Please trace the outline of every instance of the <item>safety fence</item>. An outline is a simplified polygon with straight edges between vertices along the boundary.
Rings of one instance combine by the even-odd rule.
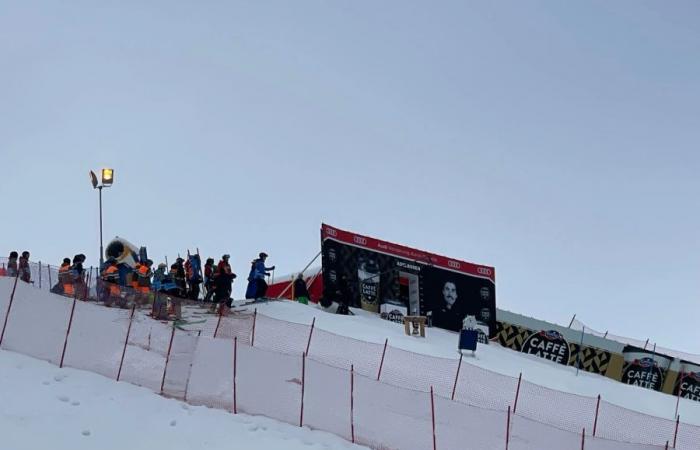
[[[259,414],[292,424],[335,433],[351,441],[377,449],[539,449],[544,448],[631,449],[656,449],[660,446],[616,442],[587,434],[583,429],[576,432],[567,431],[506,411],[483,408],[452,400],[433,389],[426,391],[397,386],[356,371],[353,366],[336,367],[307,354],[284,353],[244,343],[245,339],[220,339],[182,331],[151,319],[136,310],[114,309],[54,295],[9,278],[0,278],[1,348],[43,359],[58,365],[92,371],[114,379],[140,385],[169,396],[238,413]],[[264,336],[271,325],[259,316],[261,327],[250,338],[251,344],[272,345],[272,340]],[[386,359],[387,374],[391,365]]]
[[[470,363],[467,358],[444,358],[411,352],[391,346],[387,339],[383,344],[362,341],[323,330],[315,326],[315,320],[309,325],[293,323],[259,314],[245,316],[219,317],[214,335],[218,340],[250,335],[254,347],[292,355],[304,354],[324,364],[342,369],[353,366],[356,373],[396,387],[429,393],[431,389],[438,396],[476,407],[503,412],[510,407],[514,416],[550,425],[564,431],[580,433],[584,428],[593,436],[623,442],[664,446],[667,442],[676,448],[700,449],[700,427],[681,422],[679,417],[671,420],[634,411],[606,401],[599,396],[589,397],[551,389],[528,381],[520,377],[515,378],[488,370]],[[209,329],[202,331],[210,336]]]
[[[700,427],[640,414],[600,400],[563,393],[481,369],[461,359],[450,360],[412,353],[383,344],[363,342],[316,328],[314,323],[307,326],[278,320],[259,314],[219,318],[200,333],[185,332],[152,319],[137,309],[116,309],[58,296],[6,277],[0,279],[0,348],[33,356],[58,365],[87,370],[149,388],[164,395],[227,410],[268,416],[285,422],[328,431],[373,448],[425,449],[430,448],[494,448],[533,449],[540,448],[647,449],[674,446],[680,449],[700,449]]]

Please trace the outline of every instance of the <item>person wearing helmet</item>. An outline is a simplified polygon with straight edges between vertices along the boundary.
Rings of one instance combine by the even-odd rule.
[[[275,266],[267,267],[265,266],[265,262],[268,256],[265,252],[261,252],[258,259],[254,260],[253,265],[253,277],[255,285],[255,293],[254,298],[257,299],[265,297],[268,286],[265,280],[265,277],[270,275],[270,271],[275,270]]]

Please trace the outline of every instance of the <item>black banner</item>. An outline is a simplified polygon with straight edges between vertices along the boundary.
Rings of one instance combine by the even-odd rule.
[[[623,371],[621,381],[627,384],[639,386],[648,389],[660,391],[663,387],[665,376],[672,359],[663,355],[656,354],[653,352],[631,346],[626,346],[623,351],[624,360]]]
[[[456,331],[461,330],[463,319],[468,315],[475,316],[479,324],[488,327],[490,338],[496,333],[496,322],[495,283],[486,276],[473,275],[437,266],[429,261],[417,261],[368,248],[369,238],[355,236],[351,244],[340,239],[322,235],[322,258],[324,289],[324,298],[379,313],[380,304],[389,303],[405,306],[409,315],[422,315],[430,317],[433,326]],[[492,269],[474,265],[473,270],[489,271],[488,276],[493,276]],[[387,248],[382,241],[370,240],[379,248]]]

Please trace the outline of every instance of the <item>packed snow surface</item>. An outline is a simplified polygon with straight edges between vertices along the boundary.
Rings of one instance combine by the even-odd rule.
[[[523,379],[552,389],[593,397],[600,395],[607,401],[623,407],[670,420],[675,420],[676,397],[635,386],[630,386],[600,375],[579,371],[572,367],[559,364],[508,349],[493,343],[489,345],[479,345],[475,357],[465,356],[464,361],[498,373],[516,377],[522,372]],[[425,338],[406,336],[403,325],[383,320],[377,315],[353,308],[354,316],[345,316],[326,313],[316,305],[303,305],[288,301],[262,303],[256,306],[258,312],[274,318],[306,324],[310,324],[316,318],[315,326],[320,329],[366,341],[382,343],[388,338],[389,345],[409,351],[447,358],[458,358],[457,347],[458,337],[457,333],[435,328],[427,328]],[[685,399],[680,399],[679,413],[683,422],[700,425],[700,403]]]
[[[2,448],[14,450],[111,450],[150,450],[157,449],[180,450],[208,449],[245,450],[322,450],[359,449],[364,447],[354,445],[332,434],[292,426],[259,416],[235,415],[220,410],[191,406],[181,402],[164,398],[146,389],[109,379],[92,373],[66,368],[61,369],[48,363],[8,351],[0,351],[0,434],[2,438]]]

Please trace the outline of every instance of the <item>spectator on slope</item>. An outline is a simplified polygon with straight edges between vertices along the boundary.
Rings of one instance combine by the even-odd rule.
[[[232,270],[231,266],[229,262],[230,256],[229,254],[224,254],[219,262],[217,266],[216,275],[216,280],[215,290],[219,284],[217,279],[223,275],[232,274]],[[230,296],[230,292],[226,295]],[[224,286],[226,283],[224,281]]]
[[[155,293],[152,315],[155,319],[162,320],[167,320],[168,316],[167,311],[167,291],[176,290],[176,287],[172,279],[167,271],[167,265],[164,263],[160,263],[153,277],[153,286]]]
[[[68,296],[73,298],[74,294],[73,281],[70,272],[71,261],[70,258],[64,258],[60,267],[58,271],[58,280],[55,286],[51,288],[51,292]]]
[[[257,283],[255,276],[256,266],[256,260],[251,261],[251,266],[247,280],[248,282],[245,295],[245,299],[256,299]]]
[[[6,276],[11,277],[16,277],[18,274],[18,254],[16,251],[12,251],[9,256],[8,263],[6,271]]]
[[[212,312],[216,312],[218,307],[219,313],[223,314],[223,306],[224,304],[230,309],[232,305],[232,300],[231,296],[233,280],[236,278],[236,274],[232,273],[229,265],[227,270],[225,267],[224,270],[217,275],[214,297],[214,304],[212,308]]]
[[[86,258],[85,254],[76,254],[73,259],[73,263],[70,268],[70,274],[72,278],[74,290],[74,297],[83,300],[87,299],[87,287],[85,279],[85,271],[83,267],[83,264]]]
[[[299,303],[307,305],[310,298],[306,282],[303,277],[303,273],[299,273],[294,283],[293,288],[294,289],[293,294],[294,299],[298,301]]]
[[[172,284],[172,288],[166,291],[170,298],[171,303],[176,320],[182,320],[181,303],[182,298],[185,296],[185,279],[184,268],[182,262],[183,262],[182,258],[178,258],[175,263],[171,265],[169,275],[173,282]]]
[[[177,293],[171,294],[181,298],[186,298],[187,289],[186,278],[185,270],[183,264],[185,259],[178,257],[173,265],[171,265],[171,269],[170,274],[177,288]]]
[[[137,287],[136,287],[138,294],[136,298],[138,303],[145,304],[149,302],[149,298],[151,291],[151,278],[153,275],[151,268],[153,264],[152,260],[148,259],[143,263],[139,267],[135,272],[135,276],[137,277]]]
[[[105,263],[105,267],[102,272],[101,277],[102,280],[105,284],[108,295],[105,302],[105,306],[111,307],[114,302],[121,303],[121,288],[119,284],[119,270],[117,266],[117,262],[115,258],[109,257]]]
[[[268,286],[265,280],[266,275],[267,276],[271,274],[269,272],[274,270],[276,266],[266,267],[265,262],[268,256],[264,251],[259,254],[259,258],[254,261],[254,273],[253,277],[255,280],[255,294],[254,298],[258,299],[260,298],[264,298],[266,294]]]
[[[206,302],[211,300],[213,296],[215,287],[215,279],[217,268],[214,264],[215,262],[213,258],[207,258],[204,268],[204,280],[205,294],[204,301]]]
[[[338,304],[338,307],[336,311],[337,314],[348,315],[353,315],[349,308],[350,298],[350,292],[347,277],[344,273],[340,279],[337,283],[335,293],[336,300]]]
[[[198,301],[200,292],[200,284],[202,283],[201,266],[201,260],[199,254],[192,255],[189,255],[185,265],[187,282],[189,283],[188,298]]]
[[[29,264],[29,260],[30,254],[28,251],[24,251],[19,259],[18,269],[19,273],[19,279],[27,283],[31,283],[31,270]]]

